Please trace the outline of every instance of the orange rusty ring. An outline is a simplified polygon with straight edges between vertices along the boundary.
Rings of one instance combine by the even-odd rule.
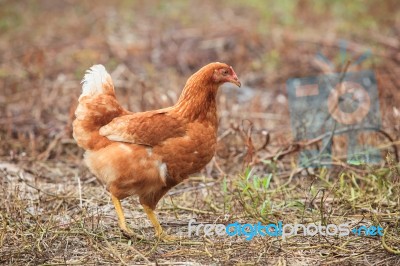
[[[348,125],[355,124],[361,122],[364,117],[368,114],[370,107],[371,103],[370,98],[368,93],[360,84],[353,82],[349,82],[345,81],[336,85],[335,89],[330,92],[327,103],[329,112],[335,120],[340,123]],[[359,104],[357,108],[354,112],[350,113],[343,112],[339,107],[339,97],[347,93],[352,93],[359,102]]]

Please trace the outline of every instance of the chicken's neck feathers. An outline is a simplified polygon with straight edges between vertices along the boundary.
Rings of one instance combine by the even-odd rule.
[[[201,121],[206,120],[213,123],[213,124],[217,125],[217,117],[216,96],[218,89],[218,85],[200,79],[194,80],[189,79],[183,90],[181,95],[177,103],[175,104],[174,109],[183,116],[192,121],[198,120]]]

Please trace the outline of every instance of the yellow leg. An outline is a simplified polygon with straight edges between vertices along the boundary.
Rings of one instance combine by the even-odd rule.
[[[146,205],[142,204],[144,210],[152,224],[155,230],[156,236],[161,239],[165,241],[173,241],[177,239],[176,237],[170,236],[165,233],[162,228],[153,210],[154,209],[152,209]]]
[[[128,228],[126,222],[125,218],[120,201],[119,199],[112,195],[111,194],[112,201],[115,207],[118,218],[118,223],[120,228],[123,232],[125,234],[129,236],[135,236],[134,232]]]
[[[152,224],[155,229],[157,238],[158,237],[162,237],[163,233],[163,230],[160,224],[159,223],[157,218],[154,212],[151,208],[146,205],[142,205],[144,209],[144,210]]]

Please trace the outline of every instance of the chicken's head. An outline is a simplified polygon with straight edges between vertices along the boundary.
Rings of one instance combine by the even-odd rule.
[[[226,82],[229,82],[234,84],[238,86],[239,88],[241,85],[241,83],[232,67],[226,64],[222,63],[212,63],[216,66],[214,66],[214,70],[212,78],[215,83],[222,84]]]

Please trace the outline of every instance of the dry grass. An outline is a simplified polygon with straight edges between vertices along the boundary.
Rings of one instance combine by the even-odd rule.
[[[218,5],[208,0],[195,6],[182,1],[174,1],[170,6],[151,1],[144,4],[138,2],[118,1],[96,4],[78,1],[60,1],[0,2],[0,112],[0,264],[10,265],[173,264],[229,264],[314,265],[325,264],[358,265],[395,265],[400,263],[400,233],[399,229],[400,205],[399,166],[396,155],[400,137],[399,82],[400,67],[399,16],[391,11],[399,8],[397,1],[384,1],[378,6],[371,1],[349,7],[341,1],[313,5],[306,1],[284,1],[280,4],[226,0]],[[174,103],[186,79],[195,69],[211,61],[225,61],[232,65],[245,86],[239,90],[229,87],[222,88],[219,98],[221,120],[217,155],[204,171],[171,190],[158,206],[158,214],[165,229],[183,238],[173,243],[158,242],[153,236],[153,230],[135,198],[126,199],[123,203],[129,223],[144,239],[127,239],[119,232],[115,213],[108,194],[81,163],[82,153],[71,137],[71,123],[80,87],[79,82],[85,70],[94,63],[104,63],[112,73],[120,102],[130,110],[140,111],[167,106]],[[318,50],[337,63],[337,71],[341,71],[338,42],[342,37],[349,40],[348,52],[353,60],[370,48],[375,56],[361,64],[348,70],[373,69],[377,77],[383,130],[393,141],[379,133],[369,139],[381,148],[385,161],[375,166],[368,165],[350,166],[335,157],[332,168],[316,170],[297,168],[297,152],[305,146],[320,145],[320,142],[295,143],[290,133],[289,113],[285,82],[288,78],[320,74],[325,71],[313,59]],[[385,248],[381,237],[292,237],[287,239],[255,237],[251,242],[239,237],[187,237],[188,221],[192,218],[202,223],[258,222],[315,223],[327,224],[348,222],[352,225],[379,225],[386,228]],[[344,155],[343,140],[339,138],[333,140],[335,154]]]
[[[119,231],[114,211],[108,195],[90,175],[81,173],[78,168],[66,163],[22,163],[18,165],[5,163],[1,165],[2,189],[1,228],[0,241],[1,245],[0,256],[3,263],[14,265],[39,264],[47,265],[68,264],[146,264],[153,263],[164,264],[195,263],[240,264],[244,263],[257,264],[264,262],[293,265],[326,264],[359,264],[396,265],[400,258],[384,249],[380,237],[349,236],[345,237],[310,237],[298,236],[285,239],[269,237],[256,237],[250,242],[241,237],[215,237],[187,236],[188,221],[193,218],[202,223],[261,222],[265,224],[281,220],[287,223],[308,223],[337,224],[347,222],[352,226],[369,225],[381,226],[387,230],[386,244],[394,250],[399,250],[399,219],[400,185],[391,183],[392,173],[384,168],[365,170],[360,169],[344,170],[339,172],[329,171],[294,177],[274,175],[267,188],[255,185],[254,180],[268,178],[254,174],[255,168],[242,176],[216,179],[203,177],[193,177],[173,190],[160,204],[158,214],[165,228],[171,233],[183,237],[174,243],[160,243],[153,236],[153,229],[134,198],[123,201],[129,223],[134,230],[144,236],[144,240],[126,239]]]

